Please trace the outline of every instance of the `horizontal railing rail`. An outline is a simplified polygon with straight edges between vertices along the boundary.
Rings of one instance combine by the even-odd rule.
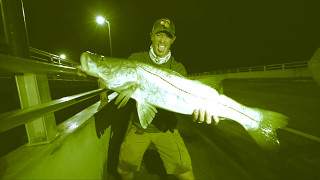
[[[213,71],[197,73],[192,74],[188,75],[189,77],[196,76],[212,75],[219,74],[237,73],[246,72],[266,71],[275,70],[295,69],[296,68],[307,68],[308,66],[308,61],[297,61],[299,62],[294,62],[279,64],[264,65],[262,66],[244,67],[238,68]],[[72,66],[77,66],[81,63],[66,59],[61,59],[60,56],[50,53],[31,47],[29,48],[30,52],[34,53],[39,56],[32,56],[33,59],[49,62],[57,64],[64,64],[66,63]],[[39,55],[45,56],[48,59],[42,59]]]
[[[308,66],[308,61],[298,61],[300,62],[295,62],[279,64],[266,65],[262,66],[244,67],[240,68],[223,70],[206,72],[191,74],[190,73],[189,77],[198,76],[210,75],[223,74],[234,73],[249,72],[262,71],[281,70],[289,69],[302,68],[307,68]]]
[[[51,62],[46,62],[34,60],[18,57],[2,54],[0,54],[0,60],[1,58],[0,65],[0,74],[4,75],[5,74],[35,73],[36,74],[47,74],[49,79],[71,80],[78,81],[96,81],[96,78],[95,78],[91,76],[83,77],[85,76],[79,76],[77,68],[71,66],[60,64],[55,64]]]
[[[62,59],[60,56],[47,52],[33,47],[29,47],[29,51],[31,52],[31,58],[37,60],[43,61],[46,62],[50,62],[56,64],[67,64],[71,66],[76,66],[81,64],[78,62],[73,61],[68,59]]]
[[[70,96],[61,98],[59,99],[33,106],[27,108],[21,109],[16,110],[0,114],[0,132],[3,132],[18,126],[32,121],[38,118],[48,114],[54,112],[72,105],[98,95],[103,92],[107,90],[105,89],[97,89],[91,91]]]
[[[41,74],[60,73],[69,74],[73,75],[77,75],[78,70],[74,67],[59,65],[37,61],[32,60],[8,55],[0,54],[0,60],[1,58],[0,65],[0,69],[7,72],[14,73],[36,73]]]
[[[18,126],[32,121],[37,118],[56,111],[82,101],[93,97],[101,93],[106,91],[106,89],[98,89],[71,96],[65,97],[60,99],[47,102],[25,108],[20,109],[0,114],[0,132],[6,131]],[[5,76],[9,75],[11,76],[23,74],[41,74],[55,76],[71,76],[88,81],[92,81],[98,83],[96,78],[90,76],[86,77],[79,77],[77,68],[70,66],[60,64],[56,64],[51,62],[45,62],[2,54],[0,54],[0,74]],[[71,80],[76,81],[73,77]]]

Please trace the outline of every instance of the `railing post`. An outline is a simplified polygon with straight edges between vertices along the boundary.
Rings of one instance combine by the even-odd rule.
[[[48,83],[46,75],[26,74],[22,75],[16,75],[15,77],[18,90],[21,108],[24,108],[39,104],[46,102],[51,101],[51,97]],[[47,115],[25,124],[27,134],[29,142],[29,145],[33,145],[47,143],[54,139],[57,133],[56,129],[56,125],[55,118],[53,113]]]
[[[30,59],[30,55],[28,39],[26,27],[22,0],[1,0],[3,12],[5,32],[6,38],[8,42],[9,46],[9,54],[14,56],[26,58]],[[50,101],[51,97],[48,82],[46,75],[26,74],[20,75],[15,75],[15,78],[20,100],[21,108],[25,108],[34,105]],[[46,115],[25,125],[26,127],[28,137],[30,145],[49,142],[56,137],[56,124],[53,112],[52,114]]]

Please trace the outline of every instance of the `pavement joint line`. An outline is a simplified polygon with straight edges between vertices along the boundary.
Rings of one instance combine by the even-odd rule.
[[[310,135],[310,134],[299,131],[291,128],[285,127],[284,128],[280,128],[282,129],[295,134],[299,135],[312,140],[316,141],[320,143],[320,137],[314,136],[315,135]]]

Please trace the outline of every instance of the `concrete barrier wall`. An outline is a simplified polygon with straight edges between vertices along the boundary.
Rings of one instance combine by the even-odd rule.
[[[96,112],[100,102],[97,103],[82,111],[77,114],[63,123],[58,125],[58,137],[51,143],[43,145],[31,146],[25,145],[21,147],[1,158],[0,163],[0,179],[102,179],[106,164],[110,133],[110,127],[107,128],[105,132],[98,137],[96,132],[94,112]]]
[[[192,79],[200,79],[212,77],[218,77],[224,79],[246,79],[251,78],[249,79],[256,78],[312,78],[312,75],[310,69],[306,68],[298,68],[296,69],[274,70],[264,71],[245,72],[233,73],[219,74],[213,75],[197,76],[193,76],[189,78]]]

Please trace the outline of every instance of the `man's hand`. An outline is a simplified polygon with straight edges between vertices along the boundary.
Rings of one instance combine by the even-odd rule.
[[[212,116],[209,112],[202,109],[195,109],[193,112],[193,121],[196,122],[201,123],[205,122],[207,124],[211,124],[212,122]],[[219,122],[220,121],[218,116],[213,115],[213,118],[215,122],[215,124],[216,126]]]

